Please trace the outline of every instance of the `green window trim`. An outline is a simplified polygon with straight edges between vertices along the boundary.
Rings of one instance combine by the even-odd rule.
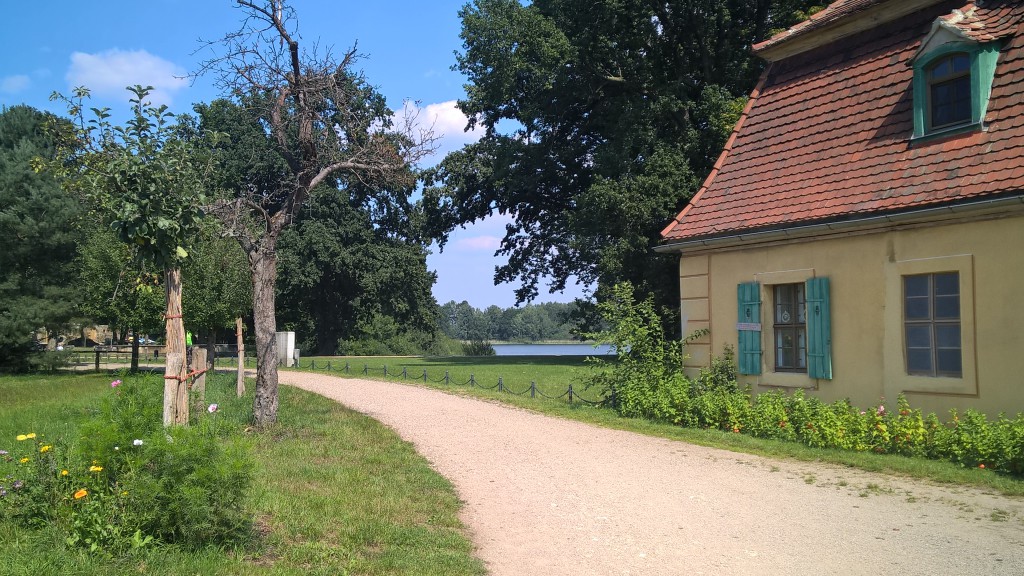
[[[762,355],[761,338],[761,307],[760,284],[755,282],[737,284],[738,300],[738,325],[738,370],[740,374],[753,375],[761,374]]]
[[[806,315],[807,337],[807,373],[810,378],[832,380],[832,352],[831,329],[830,296],[830,287],[829,278],[825,277],[809,278],[805,284],[806,302],[807,310]]]
[[[914,61],[913,66],[913,109],[914,129],[913,140],[936,137],[983,129],[983,122],[987,109],[1000,48],[999,42],[990,42],[982,44],[971,42],[952,42],[941,46]],[[928,97],[929,87],[927,73],[932,64],[953,53],[964,53],[970,58],[971,110],[971,119],[967,123],[931,130],[928,124],[929,110]]]

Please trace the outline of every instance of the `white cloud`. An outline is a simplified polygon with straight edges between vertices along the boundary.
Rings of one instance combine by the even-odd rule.
[[[455,241],[453,245],[454,249],[461,251],[468,251],[477,252],[484,251],[492,253],[498,249],[500,245],[500,238],[493,236],[474,236],[476,237],[461,238]]]
[[[396,126],[402,126],[405,118],[415,118],[414,125],[417,131],[431,130],[436,138],[437,151],[429,160],[436,162],[443,158],[446,153],[459,149],[464,145],[477,141],[482,137],[484,130],[478,127],[470,131],[465,130],[469,119],[457,108],[455,100],[438,103],[428,104],[423,107],[412,101],[406,101],[401,109],[395,112],[394,121]]]
[[[30,86],[30,78],[25,75],[14,75],[1,78],[0,81],[0,92],[14,94],[22,91]]]
[[[150,94],[151,101],[155,104],[171,104],[174,94],[188,85],[187,71],[178,65],[142,50],[126,51],[112,49],[94,54],[75,52],[71,55],[71,64],[66,75],[66,79],[71,87],[86,86],[94,95],[127,100],[129,95],[125,88],[132,85],[153,86],[154,90]]]

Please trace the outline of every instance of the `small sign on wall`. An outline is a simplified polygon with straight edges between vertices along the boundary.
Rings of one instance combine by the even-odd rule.
[[[761,332],[762,328],[760,323],[737,323],[737,330],[748,331],[756,331]]]

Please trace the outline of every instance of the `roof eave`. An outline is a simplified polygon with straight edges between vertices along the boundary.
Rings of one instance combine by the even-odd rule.
[[[775,62],[819,47],[857,33],[863,32],[939,3],[945,0],[891,0],[867,6],[858,11],[843,15],[833,20],[822,19],[820,25],[813,22],[800,28],[794,28],[754,46],[753,51],[756,55],[770,62]]]

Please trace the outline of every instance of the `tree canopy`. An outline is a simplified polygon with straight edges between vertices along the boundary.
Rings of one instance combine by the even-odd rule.
[[[31,161],[37,157],[50,158],[55,153],[52,142],[43,129],[47,124],[58,121],[55,117],[26,106],[16,106],[0,111],[0,366],[23,367],[36,330],[44,328],[52,332],[64,326],[76,313],[77,293],[66,281],[71,278],[76,247],[82,237],[78,224],[83,208],[76,197],[66,195],[52,175],[38,173],[31,168]]]
[[[802,18],[813,1],[783,0],[750,2],[691,0],[537,0],[525,6],[517,0],[476,0],[461,10],[463,47],[454,66],[468,77],[467,95],[458,106],[486,134],[481,140],[447,156],[430,175],[425,200],[440,235],[462,224],[497,213],[514,216],[498,252],[509,260],[496,269],[495,282],[518,282],[517,296],[521,302],[537,296],[542,277],[552,277],[551,291],[561,290],[573,276],[604,291],[623,279],[632,281],[638,292],[655,293],[661,305],[677,301],[675,271],[671,259],[650,254],[662,228],[690,198],[712,166],[762,67],[748,50],[754,42]]]

